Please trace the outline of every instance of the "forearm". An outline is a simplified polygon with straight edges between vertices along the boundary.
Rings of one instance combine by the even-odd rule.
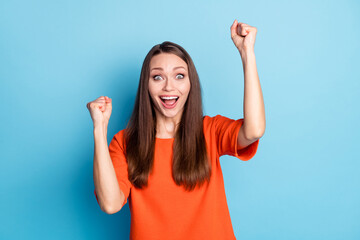
[[[105,212],[109,213],[113,213],[119,210],[121,206],[123,198],[120,188],[119,188],[114,168],[111,159],[109,152],[107,141],[107,125],[103,125],[101,126],[94,126],[94,152],[93,175],[95,188],[101,209]]]
[[[244,119],[244,128],[245,134],[248,139],[260,138],[263,134],[265,130],[265,110],[261,86],[257,70],[256,63],[255,54],[253,50],[249,51],[240,53],[242,60],[244,76],[244,99],[243,103]]]

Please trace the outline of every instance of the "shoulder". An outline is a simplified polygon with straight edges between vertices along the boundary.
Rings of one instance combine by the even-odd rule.
[[[217,123],[218,122],[229,120],[232,120],[228,118],[219,114],[218,114],[214,116],[205,115],[203,118],[203,121],[204,127],[209,127]]]
[[[112,137],[118,140],[122,140],[124,137],[124,133],[125,129],[123,129],[119,131]]]
[[[238,125],[241,126],[243,122],[243,118],[238,119],[234,119],[227,117],[226,117],[222,115],[218,114],[214,116],[211,116],[205,115],[203,119],[203,124],[204,132],[210,131],[213,132],[223,131],[230,128],[237,127]]]
[[[218,115],[213,116],[205,115],[203,118],[203,128],[205,135],[206,135],[212,132],[216,129],[216,126],[219,120],[223,118],[223,116],[218,114]]]
[[[113,137],[111,141],[111,142],[115,142],[123,149],[125,145],[125,142],[124,133],[126,129],[121,129],[123,130],[118,131]]]
[[[220,122],[225,121],[234,121],[237,119],[234,119],[218,114],[214,116],[210,116],[206,115],[203,117],[204,121],[204,123]],[[241,118],[237,120],[242,120],[242,118]]]
[[[124,133],[126,129],[123,129],[119,131],[113,136],[115,137],[116,136],[118,138],[123,138],[124,137]]]
[[[210,122],[219,117],[221,117],[221,115],[217,114],[219,115],[213,116],[205,115],[203,116],[204,124],[206,121],[206,123]]]

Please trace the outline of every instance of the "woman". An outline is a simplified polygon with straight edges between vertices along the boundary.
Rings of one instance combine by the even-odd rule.
[[[103,96],[87,104],[94,124],[95,151],[94,156],[94,170],[95,196],[102,210],[110,215],[117,212],[126,204],[128,197],[131,214],[131,222],[130,239],[235,239],[226,199],[223,178],[219,160],[221,155],[231,155],[243,160],[248,160],[255,155],[259,141],[265,130],[265,121],[264,106],[259,79],[257,74],[254,51],[256,28],[235,20],[231,27],[231,37],[241,56],[244,68],[245,82],[244,119],[233,120],[220,115],[213,117],[203,116],[199,78],[192,60],[187,52],[181,46],[167,41],[154,46],[146,56],[142,67],[139,85],[133,112],[127,127],[117,133],[107,147],[107,127],[112,109],[111,98]]]

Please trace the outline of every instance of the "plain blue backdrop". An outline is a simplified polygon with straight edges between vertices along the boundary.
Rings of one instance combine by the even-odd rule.
[[[123,129],[132,110],[143,59],[152,46],[167,40],[180,44],[189,52],[199,73],[203,94],[204,114],[212,116],[219,114],[235,119],[243,117],[244,78],[241,58],[230,37],[230,27],[234,19],[256,27],[258,31],[255,44],[256,61],[265,103],[266,117],[266,131],[260,141],[257,153],[250,161],[244,162],[228,155],[221,158],[228,204],[235,234],[238,239],[260,240],[267,239],[352,239],[360,239],[360,190],[359,117],[360,75],[359,71],[360,5],[357,1],[203,1],[52,1],[39,0],[35,1],[0,1],[0,8],[0,120],[1,141],[0,182],[0,239],[128,239],[130,227],[130,215],[128,204],[118,213],[109,215],[101,211],[94,196],[93,169],[94,144],[91,118],[85,104],[105,94],[113,99],[113,110],[108,129],[108,144],[115,133]]]

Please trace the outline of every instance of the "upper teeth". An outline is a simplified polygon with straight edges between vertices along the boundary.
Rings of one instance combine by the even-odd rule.
[[[177,99],[179,97],[160,97],[163,99],[169,100],[170,99]]]

